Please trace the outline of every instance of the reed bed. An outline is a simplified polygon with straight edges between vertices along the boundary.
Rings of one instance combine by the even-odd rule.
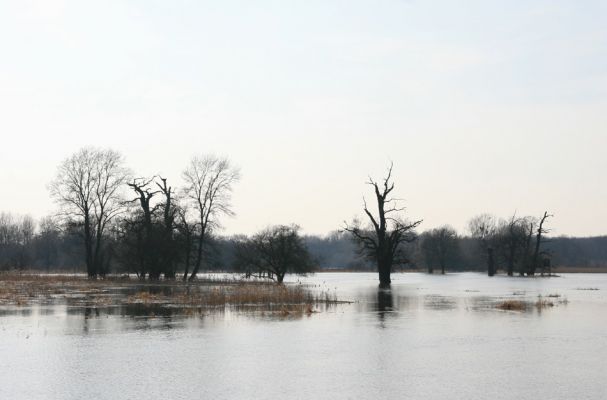
[[[270,282],[248,281],[222,277],[204,277],[193,282],[171,281],[150,282],[126,277],[114,277],[94,280],[90,280],[83,276],[71,275],[0,274],[0,305],[26,306],[32,304],[47,304],[61,302],[74,306],[97,307],[124,306],[130,305],[157,306],[186,309],[191,308],[201,309],[233,307],[249,307],[288,314],[295,312],[312,313],[315,306],[342,303],[327,292],[314,292],[301,285],[278,284]]]
[[[523,311],[527,310],[527,303],[524,302],[519,300],[509,299],[507,300],[502,301],[495,305],[495,308],[502,310],[511,311]]]

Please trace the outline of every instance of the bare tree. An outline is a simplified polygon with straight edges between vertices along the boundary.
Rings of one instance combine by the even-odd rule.
[[[32,217],[28,215],[21,216],[3,212],[0,215],[0,263],[4,264],[3,266],[7,268],[12,267],[23,269],[27,267],[31,267],[32,257],[31,244],[34,237],[35,223]]]
[[[233,186],[240,178],[239,169],[233,166],[227,158],[222,158],[212,155],[205,155],[192,158],[188,166],[182,175],[186,184],[185,191],[186,195],[197,212],[198,231],[196,257],[192,272],[188,280],[194,280],[201,267],[204,253],[203,248],[213,230],[219,226],[219,218],[223,215],[230,216],[234,215],[231,206],[231,197]]]
[[[541,253],[540,251],[541,245],[545,242],[544,235],[550,232],[550,230],[545,228],[545,223],[547,219],[554,216],[546,211],[540,219],[536,233],[536,237],[535,246],[532,259],[532,262],[529,269],[527,273],[528,275],[533,276],[535,273],[539,265]]]
[[[124,166],[124,160],[121,154],[110,149],[83,148],[62,162],[59,167],[55,178],[50,185],[50,193],[60,208],[59,215],[66,223],[75,224],[80,227],[85,249],[85,260],[89,277],[94,278],[105,273],[103,254],[103,239],[106,226],[123,210],[122,189],[129,176],[129,172]]]
[[[422,223],[422,219],[412,222],[406,221],[400,214],[406,209],[397,205],[398,199],[389,197],[394,189],[394,184],[391,180],[392,176],[393,165],[391,165],[386,176],[381,184],[370,178],[367,183],[373,188],[377,203],[377,214],[375,215],[370,211],[364,198],[364,211],[370,222],[370,226],[362,227],[359,221],[355,220],[350,224],[345,224],[344,230],[351,233],[354,239],[358,243],[361,253],[369,259],[376,262],[379,275],[380,287],[389,287],[391,283],[390,277],[393,265],[398,264],[404,264],[408,262],[403,247],[404,243],[409,243],[415,240],[417,236],[414,229]]]
[[[515,213],[509,220],[500,220],[496,230],[496,247],[501,256],[505,261],[508,276],[513,276],[516,265],[524,262],[526,258],[525,253],[525,246],[526,242],[528,218],[517,217]]]
[[[277,283],[282,283],[286,273],[305,274],[312,271],[314,266],[311,257],[305,244],[299,233],[299,227],[295,225],[281,225],[268,228],[255,235],[250,239],[244,239],[236,244],[236,264],[239,270],[246,271],[248,276],[255,272],[266,274],[269,279],[276,279]]]
[[[37,255],[41,258],[47,273],[50,272],[50,267],[56,262],[58,251],[60,229],[52,216],[48,216],[41,219],[39,223],[39,232],[38,237],[39,245],[37,249]]]
[[[157,182],[156,183],[164,197],[163,201],[160,205],[162,210],[162,230],[161,235],[163,247],[161,257],[165,279],[174,279],[176,274],[175,267],[176,261],[178,257],[178,251],[174,233],[176,229],[176,218],[179,208],[176,204],[172,187],[168,186],[166,178],[158,177],[161,183]]]
[[[183,259],[184,270],[183,281],[187,280],[190,269],[193,251],[195,247],[195,236],[196,224],[191,222],[189,217],[187,208],[178,207],[177,211],[178,215],[178,221],[176,225],[178,236],[177,241],[178,239],[179,246]]]
[[[468,227],[471,234],[478,242],[482,251],[486,253],[487,267],[488,275],[492,277],[495,273],[494,252],[494,241],[497,229],[495,218],[489,214],[480,214],[469,221]]]
[[[425,256],[426,262],[428,266],[428,272],[432,274],[434,264],[438,264],[441,269],[441,273],[445,275],[445,270],[447,263],[453,260],[457,255],[459,249],[458,244],[458,236],[456,230],[450,226],[446,225],[441,227],[433,229],[423,234],[423,238],[421,246]]]

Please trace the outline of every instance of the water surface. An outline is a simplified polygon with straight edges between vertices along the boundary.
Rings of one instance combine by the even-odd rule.
[[[4,307],[0,309],[0,399],[278,399],[358,399],[379,397],[393,399],[607,399],[607,274],[565,274],[559,278],[514,278],[468,273],[446,275],[395,274],[391,291],[378,290],[376,274],[324,273],[305,278],[290,278],[354,303],[318,309],[319,313],[283,316],[270,313],[229,310],[186,316],[161,310],[154,312],[133,307],[72,307],[62,304],[26,307]],[[532,306],[525,312],[496,310],[493,306],[502,299],[516,298],[533,304],[539,295],[554,295],[555,307],[540,310]]]

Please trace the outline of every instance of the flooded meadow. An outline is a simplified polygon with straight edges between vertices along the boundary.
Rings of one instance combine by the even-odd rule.
[[[0,399],[189,399],[193,398],[232,399],[303,399],[318,398],[349,399],[381,397],[395,399],[604,399],[607,395],[604,373],[607,362],[607,274],[569,274],[548,278],[492,277],[474,273],[431,275],[418,273],[394,274],[390,290],[378,290],[377,274],[357,273],[320,273],[306,277],[290,277],[285,287],[261,283],[241,284],[232,276],[211,276],[217,281],[205,285],[163,284],[135,284],[118,280],[103,285],[59,282],[55,285],[26,280],[21,286],[0,281]]]

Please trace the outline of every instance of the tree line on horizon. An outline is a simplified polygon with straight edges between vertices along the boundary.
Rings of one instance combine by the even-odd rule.
[[[402,215],[403,209],[391,195],[395,187],[391,179],[392,166],[382,181],[369,180],[376,202],[368,208],[366,200],[363,209],[367,224],[358,219],[345,224],[342,229],[326,236],[302,236],[297,226],[288,224],[271,226],[253,235],[220,236],[221,218],[234,215],[231,205],[231,193],[241,174],[228,159],[210,155],[196,156],[189,160],[181,176],[184,185],[174,188],[166,176],[137,177],[126,167],[123,155],[109,149],[84,148],[64,160],[58,168],[56,176],[49,186],[51,196],[59,208],[57,213],[37,221],[28,216],[18,216],[3,211],[0,215],[0,269],[26,269],[86,271],[90,277],[103,276],[111,272],[136,274],[139,278],[192,280],[202,270],[240,271],[248,276],[256,275],[282,281],[287,272],[304,273],[320,269],[378,270],[381,284],[389,285],[391,272],[397,269],[410,268],[445,271],[486,270],[492,276],[499,268],[509,274],[532,275],[544,271],[545,260],[552,259],[554,264],[587,267],[607,265],[607,237],[585,238],[547,237],[546,221],[550,216],[547,212],[540,218],[513,216],[507,219],[498,219],[485,213],[470,219],[467,235],[461,235],[452,227],[444,226],[417,233],[421,220],[410,221]]]

